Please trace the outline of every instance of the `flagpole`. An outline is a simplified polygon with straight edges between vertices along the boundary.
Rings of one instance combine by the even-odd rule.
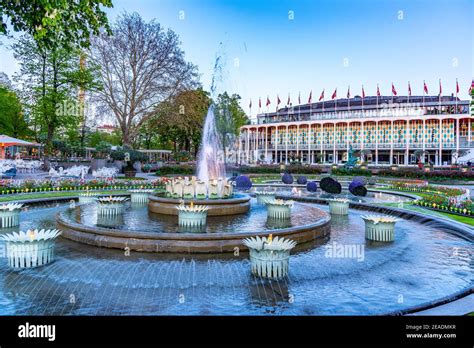
[[[362,113],[364,109],[364,93],[365,95],[363,84],[362,87]]]
[[[391,102],[393,105],[393,92],[394,86],[392,81],[392,86],[391,95],[392,99],[391,97]]]
[[[423,80],[423,95],[422,99],[423,109],[425,108],[425,87],[426,83],[425,85],[425,80]]]
[[[299,91],[298,102],[298,120],[301,120],[300,114],[301,104],[301,94]]]
[[[407,104],[409,104],[410,100],[409,102],[410,98],[410,92],[411,94],[410,89],[410,81],[408,81],[408,85],[409,89],[408,98]]]
[[[348,112],[350,112],[350,85],[348,88],[348,96],[347,94],[348,98]]]
[[[456,77],[456,92],[455,107],[455,114],[459,113],[458,112],[457,102],[458,100],[458,80]]]
[[[310,97],[309,104],[310,104],[309,107],[310,105],[309,119],[311,119],[312,105],[312,89],[310,93]]]
[[[378,105],[379,89],[379,85],[377,82],[377,87],[376,100],[376,104],[377,114],[378,112]]]
[[[441,79],[439,79],[439,114],[441,114],[441,96],[442,90],[441,83]]]

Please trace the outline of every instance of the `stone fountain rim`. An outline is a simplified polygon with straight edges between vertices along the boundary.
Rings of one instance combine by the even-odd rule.
[[[271,230],[245,232],[227,233],[188,233],[184,232],[168,233],[159,233],[140,231],[135,231],[120,229],[112,229],[108,228],[87,226],[70,220],[69,218],[65,216],[65,212],[56,213],[56,220],[58,224],[63,226],[84,232],[99,235],[142,239],[157,240],[183,240],[190,241],[194,240],[199,241],[230,240],[234,239],[259,236],[267,236],[271,233],[274,237],[279,236],[286,236],[295,233],[302,232],[322,226],[330,222],[331,218],[330,214],[322,210],[323,217],[314,223],[287,228]],[[311,206],[310,204],[304,203],[299,204]],[[321,210],[316,207],[310,207],[313,209]]]
[[[193,202],[194,204],[205,205],[215,205],[236,204],[245,203],[249,202],[251,198],[248,194],[238,193],[238,197],[234,198],[233,197],[227,198],[222,198],[212,199],[208,198],[206,199],[184,198],[160,197],[156,195],[151,195],[148,197],[150,201],[169,204],[179,204],[181,200],[187,203]]]

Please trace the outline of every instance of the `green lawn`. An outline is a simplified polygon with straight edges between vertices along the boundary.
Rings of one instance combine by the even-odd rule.
[[[84,191],[80,192],[76,191],[67,191],[65,192],[52,192],[42,193],[24,194],[20,194],[4,195],[0,196],[0,202],[9,202],[13,201],[34,199],[49,198],[71,197],[76,197],[80,194],[86,192]],[[122,194],[127,193],[127,190],[109,190],[105,191],[89,191],[89,192],[103,195],[106,194]]]

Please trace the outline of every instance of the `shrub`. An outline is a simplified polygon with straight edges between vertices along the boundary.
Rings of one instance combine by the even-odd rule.
[[[236,177],[235,181],[236,185],[236,188],[242,190],[248,190],[252,187],[252,183],[251,179],[247,176],[243,175],[240,175]]]
[[[366,185],[365,184],[364,180],[360,178],[354,178],[350,184],[349,185],[349,190],[353,195],[358,196],[366,196],[367,192],[367,190],[364,185]]]
[[[292,184],[294,180],[292,175],[288,173],[285,173],[282,177],[282,182],[289,185],[290,184]]]
[[[305,185],[307,183],[307,179],[306,176],[299,176],[297,179],[297,183],[301,185]]]
[[[260,174],[278,174],[282,172],[279,165],[260,165],[255,167],[245,166],[238,167],[233,169],[236,171],[243,173]],[[311,175],[309,174],[316,175],[322,173],[322,168],[318,167],[310,166],[294,165],[290,165],[285,167],[285,172],[292,174],[302,174]]]
[[[339,168],[333,168],[331,169],[331,173],[332,175],[345,176],[351,176],[355,175],[364,176],[371,176],[372,174],[370,170],[366,169],[362,169],[357,167],[351,168],[337,167]]]
[[[321,178],[320,185],[321,189],[326,192],[329,193],[336,194],[340,194],[342,191],[342,187],[340,183],[336,180],[330,177],[326,177],[322,179]]]
[[[317,183],[314,181],[310,181],[312,182],[308,182],[306,186],[308,192],[317,192]]]
[[[156,175],[160,176],[176,174],[179,175],[193,175],[195,172],[195,166],[185,165],[167,166],[169,165],[161,167],[156,171]]]
[[[456,169],[434,170],[427,172],[423,171],[418,168],[400,168],[395,171],[388,169],[383,169],[378,171],[379,176],[395,177],[408,178],[420,179],[439,180],[474,180],[474,174],[473,170],[464,172]]]

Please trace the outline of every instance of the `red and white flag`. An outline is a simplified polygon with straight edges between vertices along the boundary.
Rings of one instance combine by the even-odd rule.
[[[411,96],[412,96],[411,85],[410,87],[410,82],[408,82],[408,95]]]
[[[379,86],[377,83],[377,90],[376,94],[379,98],[381,96],[380,89],[379,90]]]
[[[424,93],[428,94],[428,88],[424,80],[423,83],[424,84],[423,89]]]
[[[259,96],[259,108],[261,108],[261,99]]]
[[[271,103],[269,97],[267,96],[266,106],[268,107]]]
[[[392,95],[396,96],[397,94],[396,90],[393,83],[392,84]]]
[[[347,95],[347,99],[351,98],[350,97],[350,85],[348,88]]]
[[[277,107],[281,102],[281,101],[277,93]]]
[[[460,90],[459,87],[458,81],[456,78],[456,96],[458,94]]]
[[[474,80],[473,80],[471,85],[469,89],[469,95],[471,95],[474,85]]]
[[[441,79],[439,79],[439,94],[440,98],[442,94],[442,88]]]
[[[312,90],[311,90],[309,95],[308,102],[309,104],[312,103]]]
[[[333,100],[337,97],[337,87],[331,97]]]
[[[321,94],[319,98],[319,102],[320,101],[324,99],[324,94],[325,90],[323,88],[323,92],[322,90]]]
[[[363,85],[362,88],[362,98],[365,98],[366,94],[365,96],[365,91]]]
[[[287,105],[290,105],[291,101],[290,94],[288,94]]]

